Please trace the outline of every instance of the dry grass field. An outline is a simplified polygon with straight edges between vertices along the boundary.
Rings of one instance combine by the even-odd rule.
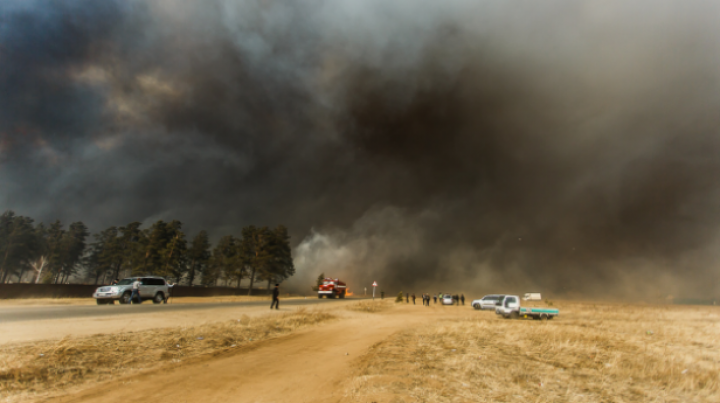
[[[36,401],[60,403],[96,402],[99,396],[109,403],[126,401],[126,395],[105,395],[106,389],[128,384],[151,400],[247,402],[260,401],[387,403],[413,402],[720,402],[720,307],[564,302],[555,303],[562,316],[551,321],[505,320],[488,311],[476,311],[468,306],[424,306],[381,300],[324,306],[320,311],[303,310],[254,314],[253,308],[236,308],[234,319],[207,323],[136,331],[116,330],[101,335],[67,337],[60,340],[5,344],[0,349],[0,401],[8,403]],[[316,391],[329,384],[338,386],[319,398]],[[213,310],[204,315],[221,315]]]
[[[303,327],[315,325],[336,318],[333,314],[323,311],[309,311],[302,308],[290,313],[257,317],[243,315],[237,320],[213,323],[199,326],[167,328],[115,334],[102,334],[90,337],[66,338],[61,340],[8,345],[0,347],[0,396],[5,401],[21,401],[32,396],[46,395],[48,391],[57,392],[74,385],[98,382],[118,376],[123,376],[173,363],[178,363],[203,355],[219,354],[257,342],[286,334]]]
[[[364,301],[348,305],[346,309],[358,312],[367,313],[376,313],[385,311],[393,307],[393,303],[389,300],[376,300],[374,301]]]
[[[351,402],[671,402],[720,402],[720,307],[655,306],[579,303],[556,303],[562,315],[553,321],[505,320],[488,311],[436,320],[402,331],[372,347],[359,363],[346,395]]]

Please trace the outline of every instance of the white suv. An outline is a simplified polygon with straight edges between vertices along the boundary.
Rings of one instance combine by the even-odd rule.
[[[139,292],[141,300],[151,300],[156,304],[162,303],[169,294],[169,288],[167,282],[162,277],[152,277],[147,276],[143,277],[135,277],[123,279],[119,283],[115,285],[99,287],[92,296],[96,299],[98,305],[109,304],[113,304],[116,300],[121,304],[127,304],[131,302],[130,299],[132,292],[132,284],[137,278],[141,283]]]
[[[486,295],[481,299],[472,301],[472,306],[477,310],[495,310],[505,296],[503,295],[492,294],[494,295]]]

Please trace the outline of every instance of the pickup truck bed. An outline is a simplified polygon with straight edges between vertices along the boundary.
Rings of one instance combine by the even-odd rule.
[[[545,318],[551,319],[559,314],[559,309],[537,308],[529,308],[521,307],[519,311],[520,316],[527,318],[527,317],[540,318]]]
[[[520,306],[520,298],[515,295],[505,295],[503,299],[496,309],[496,314],[501,315],[506,319],[515,318],[528,318],[544,320],[551,319],[559,315],[559,310],[552,308],[527,306],[525,307]]]

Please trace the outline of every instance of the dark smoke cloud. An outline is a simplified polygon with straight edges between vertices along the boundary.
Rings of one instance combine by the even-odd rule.
[[[219,1],[187,2],[159,1],[5,1],[0,9],[0,207],[45,220],[86,221],[94,231],[136,220],[181,219],[191,232],[206,228],[217,238],[250,224],[287,225],[292,231],[299,274],[289,284],[301,289],[321,271],[346,278],[357,288],[376,279],[386,291],[527,291],[531,288],[559,294],[623,295],[718,294],[717,229],[720,222],[720,139],[718,131],[720,33],[715,20],[719,6],[702,2],[568,3],[425,2]]]

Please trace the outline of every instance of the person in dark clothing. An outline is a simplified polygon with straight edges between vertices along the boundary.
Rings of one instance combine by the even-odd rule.
[[[112,281],[111,281],[110,285],[113,286],[118,284],[119,280],[120,279],[115,278],[117,279],[115,279]]]
[[[433,297],[433,303],[436,304],[437,302],[437,294],[434,294]]]
[[[416,297],[414,293],[412,295],[413,303],[415,306]]]
[[[461,294],[460,298],[463,306],[464,304],[465,306],[465,299],[464,294]]]
[[[276,310],[279,309],[279,298],[278,300],[279,294],[279,284],[276,284],[272,295],[272,301],[270,309],[273,309],[274,306]]]
[[[406,303],[410,304],[409,303],[410,294],[406,294]]]
[[[173,291],[173,287],[177,284],[171,283],[167,283],[168,287],[168,294],[166,295],[164,300],[163,303],[166,304],[168,303],[169,298],[171,298]]]

